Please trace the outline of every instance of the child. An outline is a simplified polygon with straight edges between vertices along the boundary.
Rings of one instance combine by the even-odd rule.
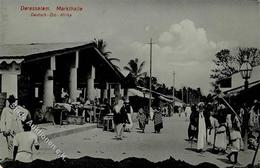
[[[239,152],[241,148],[241,144],[242,140],[241,134],[239,130],[240,130],[238,126],[234,126],[233,129],[230,134],[231,138],[232,147],[231,148],[231,153],[227,155],[227,157],[229,160],[231,162],[235,164],[239,163],[237,162],[238,156],[238,152]],[[234,162],[231,161],[231,156],[234,155]]]
[[[34,145],[37,151],[39,148],[39,144],[37,139],[37,135],[35,133],[31,132],[31,126],[27,124],[24,122],[23,124],[24,132],[21,132],[15,135],[13,142],[14,149],[13,154],[13,160],[17,160],[21,162],[32,162],[33,158],[33,147]]]

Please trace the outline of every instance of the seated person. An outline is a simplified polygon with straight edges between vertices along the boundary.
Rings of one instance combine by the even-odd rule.
[[[85,104],[85,102],[83,94],[81,93],[78,98],[77,101],[81,103],[81,104]]]
[[[36,108],[34,116],[34,119],[33,119],[35,123],[39,124],[39,123],[43,122],[44,118],[44,113],[42,109],[43,101],[39,101],[38,107]]]

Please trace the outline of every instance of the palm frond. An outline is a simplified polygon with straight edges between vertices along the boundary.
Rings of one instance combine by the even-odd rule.
[[[126,66],[124,66],[123,69],[129,71],[131,73],[132,73],[132,69],[130,67]]]
[[[141,73],[145,64],[145,61],[143,61],[140,65],[138,69],[138,73]]]
[[[108,58],[109,61],[115,61],[120,62],[120,59],[118,58]]]
[[[114,68],[118,69],[119,71],[120,69],[120,67],[116,65],[112,64]]]

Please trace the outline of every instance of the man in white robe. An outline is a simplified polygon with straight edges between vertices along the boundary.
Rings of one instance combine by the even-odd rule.
[[[205,119],[203,114],[204,110],[204,103],[202,102],[198,104],[199,112],[199,116],[198,131],[198,135],[197,148],[198,152],[204,152],[206,143],[206,128]]]
[[[23,131],[22,122],[23,121],[29,116],[30,116],[29,111],[24,108],[15,104],[16,100],[14,96],[12,95],[7,99],[9,103],[9,106],[5,107],[2,112],[0,124],[0,128],[3,133],[3,134],[5,137],[7,142],[8,154],[7,158],[10,159],[12,159],[13,139],[16,134]]]

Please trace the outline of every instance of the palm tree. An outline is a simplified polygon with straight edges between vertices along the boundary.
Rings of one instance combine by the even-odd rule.
[[[139,59],[137,58],[133,59],[132,59],[129,61],[127,66],[124,66],[124,69],[130,72],[132,76],[136,83],[137,83],[138,79],[142,76],[146,74],[146,72],[142,72],[143,68],[145,64],[145,61],[142,61],[139,65]]]
[[[94,39],[93,41],[94,45],[105,58],[112,63],[112,61],[116,61],[118,62],[121,60],[117,58],[109,58],[110,54],[112,54],[112,52],[110,51],[106,51],[107,43],[102,39]],[[113,64],[113,65],[117,67],[117,66]]]

